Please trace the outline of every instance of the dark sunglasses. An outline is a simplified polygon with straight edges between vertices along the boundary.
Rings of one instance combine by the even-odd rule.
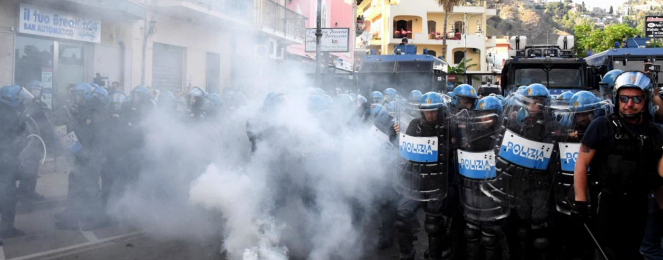
[[[619,99],[622,103],[626,103],[631,99],[632,99],[634,103],[639,104],[644,100],[644,96],[633,96],[619,95]]]

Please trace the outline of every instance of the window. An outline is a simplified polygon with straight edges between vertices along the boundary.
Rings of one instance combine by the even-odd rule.
[[[454,58],[454,64],[458,64],[461,63],[461,62],[464,57],[464,51],[455,51],[453,56]]]
[[[436,31],[436,22],[434,21],[428,21],[428,31],[429,35],[431,33],[435,33]]]
[[[464,34],[464,23],[461,21],[455,21],[454,24],[453,28],[454,28],[453,32],[456,33]]]
[[[396,20],[396,25],[395,30],[399,31],[402,30],[408,31],[408,27],[406,26],[408,25],[407,21],[403,20],[398,20],[397,22]]]
[[[428,54],[434,57],[436,57],[436,52],[432,50],[428,50]]]

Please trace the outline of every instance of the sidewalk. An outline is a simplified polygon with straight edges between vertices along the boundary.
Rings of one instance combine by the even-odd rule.
[[[5,239],[0,242],[0,260],[13,259],[23,259],[40,258],[52,253],[65,250],[79,249],[86,246],[107,242],[111,239],[118,239],[125,236],[136,235],[135,231],[128,227],[115,225],[107,228],[92,231],[58,230],[55,226],[54,214],[61,212],[65,207],[68,185],[68,168],[64,159],[47,161],[41,166],[36,191],[45,197],[44,201],[34,203],[31,207],[18,203],[17,208],[17,213],[15,226],[26,233],[23,237]]]

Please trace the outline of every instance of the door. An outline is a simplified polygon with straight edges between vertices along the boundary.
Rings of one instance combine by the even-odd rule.
[[[212,53],[208,52],[206,62],[207,64],[206,69],[206,90],[210,93],[220,93],[220,72],[221,74],[220,67],[220,55],[216,53]]]
[[[68,98],[68,87],[72,86],[76,83],[84,81],[84,45],[66,42],[61,42],[46,38],[20,35],[17,35],[15,45],[15,71],[14,84],[24,86],[32,80],[37,80],[41,81],[44,87],[42,100],[51,108],[62,106]]]
[[[153,89],[168,90],[172,91],[173,93],[177,93],[182,88],[183,82],[183,62],[184,48],[176,46],[158,43],[154,43],[153,48],[152,84]]]

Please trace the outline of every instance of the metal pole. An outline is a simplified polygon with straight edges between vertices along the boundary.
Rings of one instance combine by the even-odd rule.
[[[316,24],[317,22],[316,29],[316,82],[316,87],[320,87],[320,66],[321,60],[320,49],[320,43],[322,35],[321,24],[321,13],[322,9],[321,7],[322,3],[321,0],[317,0],[317,13]]]
[[[469,26],[468,28],[467,24],[467,14],[465,11],[464,16],[464,21],[465,19],[463,31],[464,37],[465,38],[464,41],[465,46],[464,53],[464,73],[467,74],[467,36]],[[465,83],[469,82],[468,81],[467,76],[466,74],[466,78]]]

